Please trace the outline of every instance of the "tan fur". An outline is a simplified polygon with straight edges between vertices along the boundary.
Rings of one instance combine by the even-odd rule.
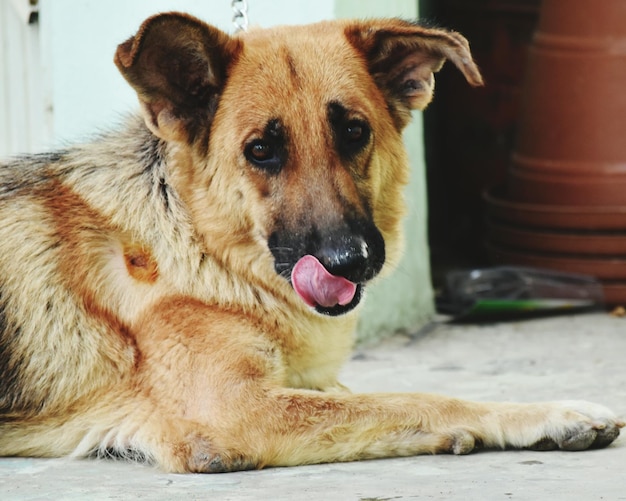
[[[362,286],[397,263],[402,247],[403,188],[409,175],[401,134],[412,109],[423,109],[433,96],[433,74],[449,58],[474,86],[483,83],[463,36],[398,20],[340,21],[253,31],[233,38],[187,15],[165,14],[147,20],[135,36],[119,46],[114,62],[138,94],[143,116],[130,119],[125,127],[91,143],[54,154],[21,158],[0,168],[0,378],[0,454],[42,456],[112,454],[153,462],[166,470],[207,472],[441,452],[468,453],[477,446],[581,449],[605,446],[616,438],[623,423],[602,407],[582,402],[535,404],[472,403],[433,395],[350,395],[336,378],[350,352],[358,307],[348,306],[341,315],[323,314],[309,306],[294,292],[288,274],[295,262],[281,263],[282,256],[310,254],[303,241],[333,247],[355,225],[369,237],[373,253],[378,232],[384,242],[384,266],[363,272]],[[260,138],[272,145],[273,164],[255,164],[245,149]],[[282,238],[303,250],[271,242]]]

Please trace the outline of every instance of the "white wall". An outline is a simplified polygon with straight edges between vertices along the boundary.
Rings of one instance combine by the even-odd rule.
[[[0,157],[12,153],[41,149],[42,145],[47,142],[50,132],[50,110],[45,99],[45,87],[47,80],[42,72],[40,52],[40,39],[38,24],[28,24],[28,0],[0,0]]]

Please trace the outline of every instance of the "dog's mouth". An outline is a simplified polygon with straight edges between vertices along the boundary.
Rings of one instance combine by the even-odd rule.
[[[381,271],[385,261],[385,245],[382,235],[373,224],[362,220],[349,221],[344,226],[323,232],[314,228],[305,233],[284,230],[273,232],[268,239],[268,246],[274,257],[274,268],[278,275],[287,279],[300,300],[318,313],[329,316],[338,316],[350,312],[361,302],[365,285]]]
[[[343,277],[331,274],[315,256],[306,255],[298,260],[291,273],[291,282],[295,291],[307,305],[315,308],[319,313],[331,316],[338,316],[351,310],[360,302],[363,288],[362,284],[355,283]]]

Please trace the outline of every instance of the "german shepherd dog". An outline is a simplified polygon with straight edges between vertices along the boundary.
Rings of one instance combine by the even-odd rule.
[[[351,394],[335,379],[352,346],[357,310],[368,283],[397,263],[402,245],[403,188],[409,175],[401,134],[413,109],[423,109],[432,98],[435,72],[449,59],[473,86],[483,82],[464,38],[457,33],[399,20],[340,21],[253,31],[232,37],[186,14],[168,13],[146,19],[136,35],[117,47],[115,63],[138,96],[142,111],[122,129],[57,153],[22,157],[0,168],[0,454],[7,456],[120,456],[147,461],[171,472],[211,472],[431,453],[465,454],[478,447],[582,450],[611,444],[624,423],[604,407],[584,402],[516,403],[476,403],[427,394]]]

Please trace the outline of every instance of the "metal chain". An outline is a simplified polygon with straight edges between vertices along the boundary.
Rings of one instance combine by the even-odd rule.
[[[247,0],[232,0],[231,5],[234,13],[233,18],[233,24],[235,28],[235,32],[243,31],[247,31],[248,25],[248,4]]]

